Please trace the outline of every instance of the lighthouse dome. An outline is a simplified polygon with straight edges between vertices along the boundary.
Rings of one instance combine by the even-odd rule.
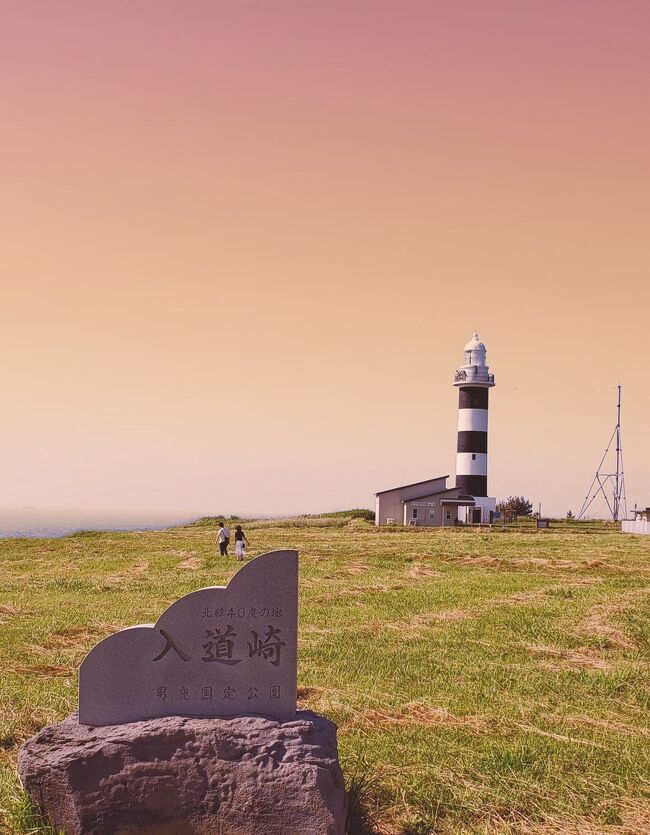
[[[478,332],[474,332],[474,333],[470,341],[465,345],[464,350],[466,352],[479,350],[485,352],[486,348],[483,342],[479,338]]]

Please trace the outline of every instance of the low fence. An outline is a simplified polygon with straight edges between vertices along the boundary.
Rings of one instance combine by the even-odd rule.
[[[650,521],[648,520],[638,519],[640,520],[628,520],[622,521],[622,532],[650,535]]]

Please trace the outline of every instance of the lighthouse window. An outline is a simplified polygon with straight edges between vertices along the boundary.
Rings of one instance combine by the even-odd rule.
[[[417,519],[418,517],[418,509],[414,507],[413,509],[412,507],[412,517],[413,519]]]
[[[476,460],[476,454],[472,454],[472,460]]]

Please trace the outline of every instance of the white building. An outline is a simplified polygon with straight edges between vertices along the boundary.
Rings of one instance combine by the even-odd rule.
[[[643,509],[639,509],[635,508],[633,512],[635,518],[632,520],[622,520],[622,532],[650,535],[650,507]]]

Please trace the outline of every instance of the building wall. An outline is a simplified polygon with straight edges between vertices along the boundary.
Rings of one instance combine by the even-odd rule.
[[[496,499],[492,497],[485,497],[475,496],[475,507],[481,508],[482,512],[481,521],[482,524],[490,524],[490,512],[494,513],[496,509]],[[466,524],[472,524],[472,508],[466,507],[468,508],[460,508],[459,519]]]
[[[394,524],[403,524],[403,505],[398,490],[388,492],[376,497],[377,506],[376,513],[376,524],[381,525],[390,524],[389,519],[392,519]]]
[[[376,525],[388,524],[387,519],[392,518],[395,524],[404,524],[404,506],[403,501],[420,496],[429,489],[432,494],[445,489],[446,485],[446,476],[427,481],[417,485],[411,485],[384,492],[376,496]]]
[[[624,520],[622,523],[622,532],[650,535],[650,520],[639,518],[635,520]]]
[[[454,490],[441,493],[436,493],[406,502],[404,518],[406,525],[421,527],[453,526],[458,517],[458,507],[453,505],[447,506],[443,505],[443,500],[458,498],[460,491]],[[413,511],[414,507],[418,511],[417,519],[413,519]],[[449,517],[447,520],[447,510],[449,510]]]
[[[423,526],[439,526],[441,523],[441,507],[434,494],[429,496],[408,502],[404,505],[405,509],[405,516],[404,520],[406,525],[422,527]],[[413,520],[413,510],[416,509],[418,514],[417,519]]]

